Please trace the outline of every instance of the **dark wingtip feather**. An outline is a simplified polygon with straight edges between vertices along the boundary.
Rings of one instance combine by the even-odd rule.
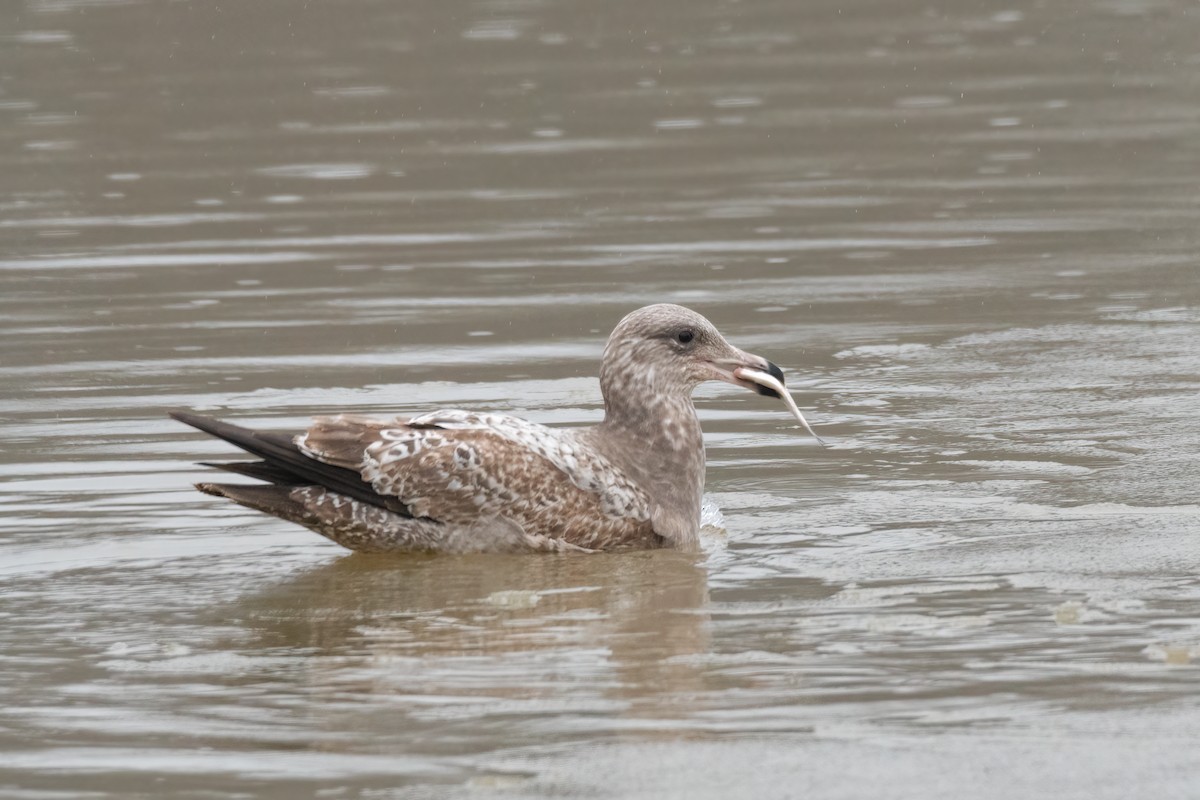
[[[232,471],[280,484],[275,487],[250,487],[264,489],[309,484],[322,486],[339,494],[377,506],[407,517],[412,514],[400,498],[379,494],[356,470],[324,463],[308,456],[299,449],[289,434],[254,431],[210,417],[183,410],[172,410],[167,413],[174,419],[230,443],[264,460],[272,477],[262,477],[267,471],[255,466],[227,468]],[[197,487],[202,491],[240,501],[228,493],[234,486],[215,484],[204,484]],[[295,479],[273,480],[282,473],[295,475]]]
[[[279,485],[297,486],[308,483],[295,473],[283,467],[263,461],[251,462],[200,462],[200,465],[241,475]]]
[[[167,415],[172,418],[185,424],[205,430],[205,422],[210,421],[216,421],[212,418],[197,414],[193,412],[182,409],[171,409],[167,411]]]
[[[256,435],[254,431],[219,420],[215,418],[183,410],[170,410],[167,415],[178,421],[221,439],[253,452],[247,445],[252,442]]]
[[[256,486],[208,483],[198,483],[195,487],[203,493],[224,498],[243,506],[267,513],[285,520],[304,524],[310,520],[304,505],[291,497],[292,488],[277,486]]]

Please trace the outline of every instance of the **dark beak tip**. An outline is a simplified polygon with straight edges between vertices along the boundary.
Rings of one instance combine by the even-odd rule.
[[[762,385],[755,385],[754,389],[759,395],[770,397],[777,399],[782,399],[781,395],[773,389]]]
[[[786,384],[783,372],[779,366],[772,362],[768,361],[767,372],[782,384]],[[778,398],[779,394],[773,391],[767,392],[760,392],[764,394],[769,394]]]

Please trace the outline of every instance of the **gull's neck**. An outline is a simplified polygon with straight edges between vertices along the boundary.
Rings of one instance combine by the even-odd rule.
[[[610,370],[601,370],[601,387],[605,403],[605,420],[588,433],[593,443],[645,491],[656,509],[655,528],[658,533],[685,546],[696,545],[704,481],[705,461],[702,431],[690,394],[691,387],[655,385],[653,370],[644,370],[631,379]]]
[[[702,447],[700,423],[690,395],[679,391],[656,392],[644,387],[636,387],[620,392],[604,392],[605,416],[600,427],[614,433],[640,440],[647,449],[675,452]]]

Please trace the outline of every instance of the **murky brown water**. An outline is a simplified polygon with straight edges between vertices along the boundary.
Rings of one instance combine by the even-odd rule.
[[[543,796],[632,797],[1194,797],[1200,785],[1200,274],[1200,12],[1185,0],[932,5],[913,2],[447,2],[233,3],[24,0],[0,10],[0,788],[4,798]],[[589,557],[375,559],[349,555],[312,534],[193,493],[197,460],[229,452],[163,417],[165,407],[213,408],[250,423],[288,427],[331,407],[383,413],[450,405],[511,411],[554,425],[597,419],[596,365],[604,335],[626,310],[664,299],[698,307],[738,344],[782,363],[832,450],[799,435],[781,407],[723,386],[699,394],[710,446],[709,495],[725,519],[700,559],[665,552]]]

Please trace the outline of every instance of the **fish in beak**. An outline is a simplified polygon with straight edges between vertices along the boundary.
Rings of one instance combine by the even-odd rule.
[[[785,385],[783,372],[777,365],[762,357],[739,351],[739,358],[712,362],[716,370],[716,377],[720,380],[750,389],[761,395],[782,399],[792,414],[800,423],[806,432],[810,435],[823,447],[829,446],[813,429],[797,406]]]

